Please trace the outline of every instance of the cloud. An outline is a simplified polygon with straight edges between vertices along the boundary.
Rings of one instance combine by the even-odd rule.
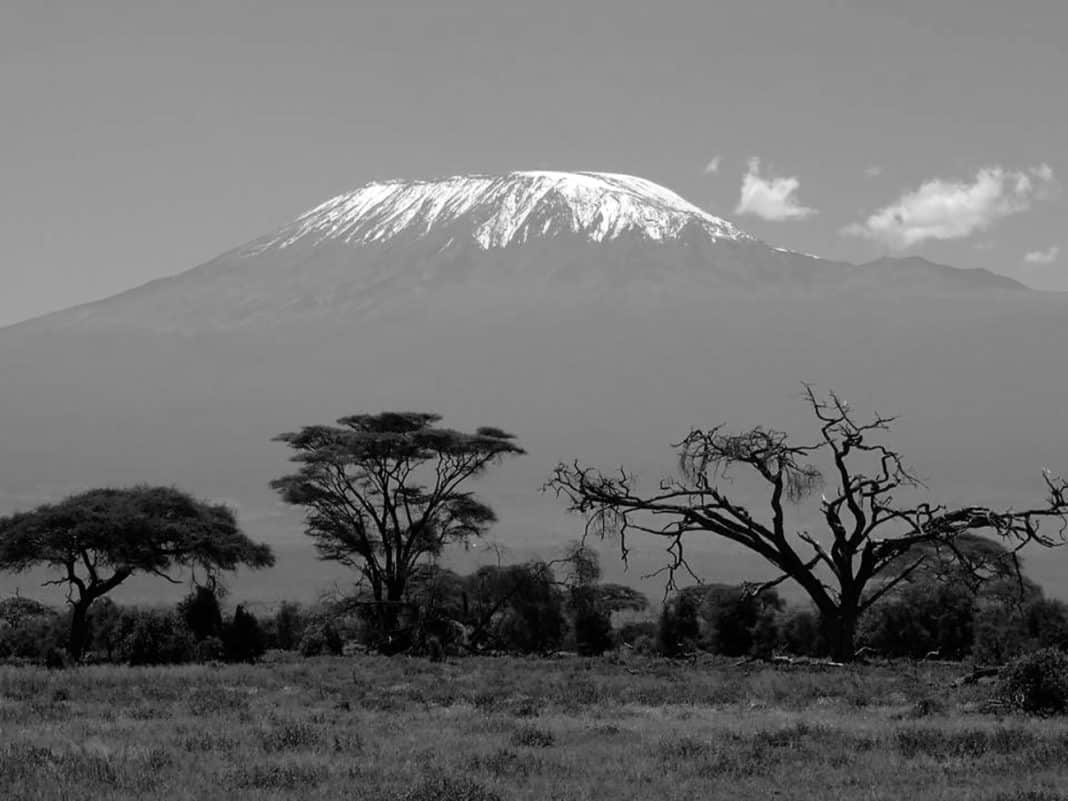
[[[1032,251],[1025,254],[1024,261],[1029,264],[1050,264],[1057,260],[1060,252],[1060,246],[1054,245],[1043,251]]]
[[[770,177],[766,179],[760,176],[760,160],[755,157],[749,160],[748,170],[743,179],[740,200],[735,210],[736,214],[750,214],[773,221],[801,220],[816,214],[818,210],[800,205],[796,195],[799,185],[799,179],[795,177]]]
[[[706,164],[703,171],[705,175],[708,175],[717,173],[719,169],[721,161],[721,157],[717,154]]]
[[[1054,180],[1054,174],[1052,168],[1046,163],[1042,163],[1041,165],[1031,170],[1032,174],[1040,180],[1044,182],[1049,183]]]
[[[871,214],[864,222],[851,224],[842,230],[844,234],[872,239],[896,249],[902,249],[930,240],[962,239],[989,228],[1000,219],[1028,210],[1034,200],[1048,197],[1053,189],[1054,175],[1048,164],[1023,171],[1010,171],[998,166],[980,169],[973,182],[932,179],[922,184],[918,189],[905,193],[895,202]]]
[[[884,169],[882,166],[876,165],[872,165],[864,168],[864,175],[867,177],[878,177],[883,173]]]

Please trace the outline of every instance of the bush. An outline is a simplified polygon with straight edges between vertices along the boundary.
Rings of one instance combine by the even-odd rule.
[[[212,589],[198,585],[188,596],[179,603],[177,611],[198,642],[211,637],[218,637],[222,629],[222,617],[217,595]]]
[[[798,609],[790,612],[783,617],[779,627],[781,645],[790,653],[801,656],[823,656],[827,651],[825,640],[823,636],[819,618],[815,612],[807,609]]]
[[[974,638],[974,597],[967,587],[931,580],[911,584],[875,604],[862,618],[857,642],[872,648],[883,656],[921,658],[933,651],[948,659],[961,659],[972,650]]]
[[[556,586],[552,571],[545,563],[533,562],[526,564],[500,567],[484,566],[467,579],[473,619],[491,618],[492,639],[498,646],[510,651],[525,653],[545,652],[558,648],[565,632],[565,623],[563,597]]]
[[[501,801],[501,797],[496,793],[477,783],[465,778],[454,778],[447,776],[439,776],[427,779],[401,796],[402,801]]]
[[[194,650],[194,660],[199,663],[222,661],[226,658],[225,646],[222,640],[218,637],[208,637],[196,643]]]
[[[257,619],[240,604],[236,609],[232,621],[224,628],[222,637],[225,659],[232,662],[255,662],[266,651],[266,639]]]
[[[288,651],[297,650],[300,646],[306,628],[303,614],[299,605],[291,602],[282,602],[273,620],[273,646],[279,649]]]
[[[686,588],[675,595],[665,603],[659,619],[657,637],[658,650],[663,656],[676,657],[695,649],[700,632],[698,613],[700,599],[693,591],[702,588]]]
[[[124,615],[123,609],[106,596],[96,600],[91,606],[88,613],[89,638],[87,645],[90,659],[113,661],[121,644],[123,633],[122,623]]]
[[[579,654],[585,656],[599,656],[612,647],[612,627],[609,615],[599,608],[588,588],[576,588],[572,590],[571,608],[573,619],[575,646]]]
[[[998,695],[1020,710],[1033,714],[1062,714],[1068,711],[1068,654],[1053,648],[1047,648],[1023,656],[1015,660],[1002,671],[998,684]]]
[[[0,659],[28,660],[40,664],[46,663],[52,655],[64,649],[69,635],[66,617],[55,610],[33,601],[15,597],[0,602]]]
[[[302,656],[308,657],[322,655],[342,655],[343,641],[336,629],[328,622],[321,622],[309,626],[305,631],[299,645],[299,650]]]
[[[119,659],[131,665],[179,664],[191,661],[194,653],[195,641],[192,634],[174,613],[163,610],[131,610],[124,612],[118,627],[122,633],[116,653]]]

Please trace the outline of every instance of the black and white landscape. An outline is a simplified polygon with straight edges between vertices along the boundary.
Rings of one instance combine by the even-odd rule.
[[[1068,4],[1061,0],[665,0],[212,0],[208,3],[6,0],[0,10],[0,801],[1068,801],[1068,103]]]

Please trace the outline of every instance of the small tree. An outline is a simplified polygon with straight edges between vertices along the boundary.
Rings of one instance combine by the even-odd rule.
[[[0,518],[0,569],[19,572],[41,565],[59,572],[59,576],[45,584],[66,585],[71,612],[68,652],[71,658],[79,661],[85,649],[88,632],[88,613],[92,604],[136,573],[148,573],[179,584],[172,574],[184,568],[200,569],[211,575],[243,565],[256,568],[271,566],[275,560],[269,546],[252,542],[239,528],[232,512],[227,506],[206,504],[175,488],[139,486],[125,489],[96,489],[71,496],[59,503],[44,505],[32,511]]]
[[[263,655],[266,649],[266,638],[258,620],[241,605],[237,605],[232,621],[223,628],[222,639],[225,660],[233,662],[254,662]]]
[[[622,611],[642,611],[648,607],[648,599],[640,592],[622,585],[600,583],[602,574],[599,557],[596,551],[580,542],[569,544],[564,561],[569,568],[565,581],[568,587],[568,609],[571,616],[576,649],[580,655],[599,655],[612,646],[612,613]]]
[[[211,637],[218,637],[222,629],[223,624],[221,611],[216,591],[209,587],[198,585],[178,605],[177,611],[186,626],[198,642]]]
[[[274,622],[274,630],[275,646],[279,649],[289,651],[296,650],[299,646],[306,627],[305,617],[299,604],[292,602],[282,602],[275,615]]]
[[[1054,517],[1063,526],[1068,504],[1068,482],[1045,474],[1048,497],[1044,505],[1024,510],[996,510],[976,505],[952,508],[923,501],[903,503],[895,496],[919,485],[896,451],[877,441],[893,420],[878,415],[868,424],[856,421],[848,405],[833,393],[822,401],[806,386],[806,398],[818,424],[819,436],[813,444],[796,444],[783,432],[759,427],[733,434],[719,428],[693,431],[679,443],[679,477],[662,480],[658,492],[639,494],[634,477],[624,471],[611,475],[577,464],[559,464],[546,486],[564,497],[572,510],[587,515],[587,532],[619,532],[625,557],[629,534],[637,532],[667,539],[672,556],[671,584],[676,570],[687,567],[683,549],[684,538],[701,533],[731,541],[759,555],[782,574],[753,590],[760,591],[792,578],[817,606],[832,657],[841,660],[854,659],[857,624],[863,612],[924,564],[929,556],[915,551],[921,545],[954,555],[959,538],[985,529],[1005,539],[1012,554],[1031,542],[1051,547],[1062,542],[1039,531],[1041,520]],[[787,523],[787,505],[800,502],[822,486],[827,487],[819,506],[826,533],[820,537],[805,530],[791,531]],[[744,470],[763,485],[768,494],[768,510],[763,515],[737,500],[722,486],[725,477]],[[823,471],[812,462],[821,457],[827,465]],[[911,552],[916,559],[902,563],[902,556]]]
[[[286,502],[307,508],[306,527],[322,559],[337,561],[358,571],[369,587],[377,621],[380,647],[387,648],[396,629],[410,577],[417,566],[433,559],[448,545],[479,536],[497,519],[493,511],[462,486],[507,456],[524,453],[511,435],[495,428],[480,427],[473,435],[435,426],[441,416],[428,413],[390,412],[372,415],[360,414],[340,419],[337,426],[312,426],[276,437],[295,451],[292,459],[301,469],[271,483]]]
[[[500,648],[528,653],[548,651],[559,647],[565,629],[564,601],[550,565],[543,562],[533,562],[521,565],[483,566],[467,579],[468,610],[472,626],[471,645],[476,648],[488,640]]]

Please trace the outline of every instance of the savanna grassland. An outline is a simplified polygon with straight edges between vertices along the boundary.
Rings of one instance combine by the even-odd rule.
[[[989,687],[951,687],[960,666],[916,663],[838,668],[671,662],[657,659],[533,659],[481,657],[435,663],[420,659],[361,656],[302,660],[287,656],[252,666],[213,665],[149,668],[89,666],[64,671],[0,667],[0,798],[7,800],[220,799],[405,799],[409,801],[485,801],[517,799],[761,799],[961,799],[1033,801],[1068,799],[1068,721],[997,714],[986,703]]]

